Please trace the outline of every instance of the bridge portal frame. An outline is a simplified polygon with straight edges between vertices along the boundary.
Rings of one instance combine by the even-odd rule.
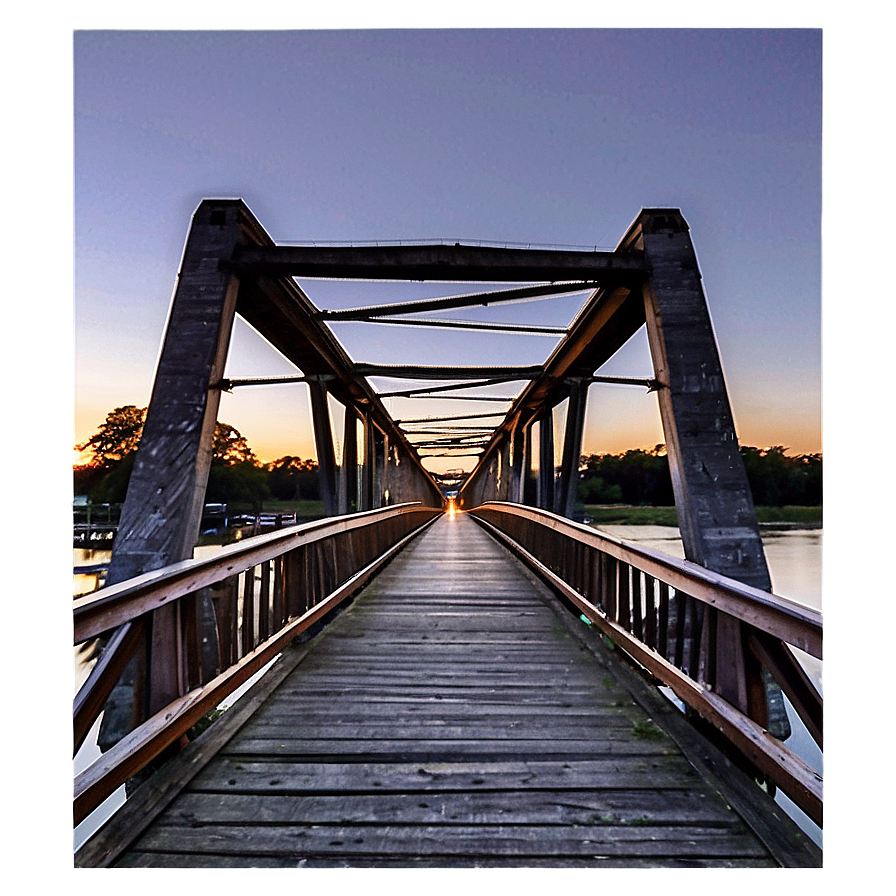
[[[462,507],[513,494],[526,501],[527,455],[540,457],[536,505],[570,516],[574,505],[588,388],[599,368],[646,323],[686,558],[765,591],[771,589],[766,563],[688,226],[678,209],[643,209],[613,253],[501,249],[465,246],[367,247],[277,247],[241,200],[204,200],[195,213],[183,257],[141,445],[130,484],[107,582],[113,583],[189,557],[196,539],[211,456],[211,443],[233,317],[237,313],[301,370],[309,388],[326,513],[351,510],[351,496],[357,492],[361,510],[381,506],[386,500],[442,502],[441,492],[403,431],[393,422],[364,376],[386,372],[374,365],[353,364],[292,277],[297,275],[458,282],[545,280],[597,284],[593,294],[543,367],[524,373],[531,378],[494,434],[458,495]],[[723,696],[762,724],[768,724],[767,695],[759,662],[747,651],[735,620],[718,647],[733,659],[731,678],[718,683]],[[364,445],[360,483],[351,471],[336,472],[328,395],[343,403],[346,423],[363,421],[363,443],[347,441],[346,458]],[[144,698],[131,723],[168,700],[179,684],[165,678],[166,663],[150,662]],[[167,635],[178,623],[162,610],[145,632],[145,651],[159,657],[176,650],[176,641]],[[556,476],[553,445],[555,408],[567,401],[562,463]],[[497,371],[506,379],[519,378],[519,371]],[[533,443],[532,426],[538,422],[539,444]],[[496,375],[482,368],[475,376]]]

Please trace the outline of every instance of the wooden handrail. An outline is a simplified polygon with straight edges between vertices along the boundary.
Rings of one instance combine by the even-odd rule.
[[[207,711],[215,706],[277,655],[284,646],[361,588],[383,563],[441,514],[443,510],[412,503],[311,523],[251,538],[223,549],[217,556],[175,564],[110,587],[75,601],[75,644],[112,630],[115,634],[76,697],[72,708],[76,750],[141,640],[132,634],[161,606],[178,605],[182,627],[175,678],[181,683],[178,695],[94,762],[75,781],[75,821],[76,825],[104,799],[178,739]],[[197,595],[205,594],[214,602],[218,642],[218,666],[208,675],[201,671],[201,635],[195,621]]]
[[[76,777],[74,787],[74,818],[76,824],[105,799],[169,745],[173,743],[204,715],[273,659],[291,641],[330,611],[365,582],[395,553],[417,534],[416,529],[301,616],[293,620],[263,643],[205,685],[180,697],[126,736]]]
[[[716,666],[728,659],[715,655],[713,625],[725,613],[746,624],[746,640],[787,694],[815,740],[821,745],[822,699],[785,645],[790,643],[821,659],[822,617],[817,611],[714,573],[694,564],[633,545],[542,510],[504,502],[488,502],[470,511],[471,516],[512,549],[589,621],[727,738],[732,745],[780,787],[817,825],[822,823],[822,776],[749,716],[715,692]],[[693,615],[695,600],[704,608],[687,644],[683,638],[686,612]],[[640,591],[642,575],[652,583],[647,597]],[[560,550],[550,544],[548,532],[563,540]],[[671,625],[672,603],[677,603],[677,626]],[[642,597],[651,619],[642,618]]]
[[[74,646],[99,636],[164,605],[201,589],[215,584],[264,562],[274,559],[295,548],[342,533],[374,525],[385,519],[423,509],[419,502],[400,505],[302,524],[255,536],[225,547],[213,557],[187,560],[155,570],[75,599],[73,603]]]
[[[675,558],[642,546],[634,545],[543,510],[522,505],[502,502],[488,502],[472,510],[471,514],[486,516],[489,510],[531,521],[561,533],[568,538],[590,546],[659,580],[678,590],[696,598],[705,604],[737,618],[818,658],[822,659],[822,614],[813,609],[714,572],[692,562]]]

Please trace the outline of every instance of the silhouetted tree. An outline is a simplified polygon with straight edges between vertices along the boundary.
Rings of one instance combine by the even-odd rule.
[[[296,456],[284,456],[268,464],[270,490],[274,497],[283,500],[318,500],[320,496],[320,484],[317,461],[309,459],[303,459]]]
[[[91,437],[76,448],[81,451],[90,450],[93,455],[88,463],[74,468],[75,493],[88,495],[94,503],[119,503],[124,501],[146,415],[146,409],[128,405],[114,409]],[[259,505],[270,493],[264,468],[259,465],[245,437],[231,424],[217,422],[213,434],[212,460],[206,497],[209,502],[241,501]]]
[[[617,503],[668,506],[674,503],[668,460],[662,444],[651,450],[634,449],[620,454],[594,454],[581,457],[578,499],[586,503]],[[743,445],[740,451],[755,504],[765,506],[802,505],[820,505],[822,501],[822,457],[819,453],[788,457],[785,447],[775,446],[762,449]]]
[[[107,470],[119,463],[127,456],[137,449],[145,420],[146,408],[138,408],[133,405],[126,405],[115,409],[108,413],[104,421],[93,435],[83,443],[75,446],[78,451],[90,450],[92,457],[86,466],[95,469]]]

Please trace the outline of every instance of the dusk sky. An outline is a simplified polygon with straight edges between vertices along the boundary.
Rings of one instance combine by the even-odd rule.
[[[203,197],[241,197],[277,243],[429,239],[613,248],[643,206],[678,206],[691,226],[742,445],[784,445],[794,453],[821,451],[821,218],[822,30],[627,30],[553,29],[227,32],[77,31],[74,36],[75,442],[87,438],[114,406],[146,405],[189,219]],[[458,364],[542,362],[556,343],[552,339],[334,322],[333,329],[355,361]],[[313,452],[305,386],[247,387],[223,398],[218,418],[238,427],[262,460]],[[594,385],[590,392],[584,451],[619,451],[663,442],[655,398],[639,388]],[[469,291],[465,286],[305,282],[301,284],[318,308]],[[232,378],[297,373],[242,323],[236,327],[226,374]],[[454,318],[568,324],[585,295],[451,314]],[[653,374],[643,332],[599,373],[641,377]],[[387,401],[395,417],[449,412],[447,402]],[[412,382],[374,381],[378,389],[412,387]],[[510,395],[521,384],[491,391]]]
[[[858,854],[866,877],[888,856],[888,829],[863,794],[880,794],[880,761],[855,762],[857,744],[869,745],[859,720],[877,719],[884,704],[872,683],[890,680],[885,655],[854,635],[857,606],[876,622],[889,611],[878,560],[892,554],[892,535],[881,517],[893,484],[870,463],[854,463],[867,446],[889,446],[893,303],[876,269],[884,264],[892,173],[892,34],[877,5],[853,3],[846,10],[757,0],[746,15],[735,5],[643,2],[623,12],[584,11],[582,2],[497,11],[485,0],[425,10],[346,2],[327,10],[283,12],[282,4],[154,3],[151,11],[85,0],[49,14],[41,5],[12,17],[4,53],[7,240],[5,414],[26,436],[4,441],[16,508],[51,512],[59,533],[30,540],[24,568],[45,573],[27,597],[54,607],[71,592],[71,444],[89,436],[116,404],[146,404],[190,216],[205,197],[242,197],[274,239],[282,242],[433,238],[613,247],[643,206],[676,205],[690,223],[742,443],[825,451],[825,697],[832,696],[826,735],[826,873],[839,863],[854,884]],[[67,756],[69,696],[58,684],[71,676],[70,616],[53,610],[39,618],[52,629],[50,661],[35,671],[33,639],[14,639],[15,664],[38,686],[10,690],[12,719],[57,719],[58,733],[28,741],[29,759],[41,776],[17,776],[15,854],[33,854],[38,870],[56,853],[68,885],[96,890],[98,878],[71,878]],[[434,350],[430,331],[392,327],[333,327],[356,360],[536,363],[549,355],[552,339],[441,334]],[[296,386],[239,390],[222,403],[221,418],[242,430],[261,458],[312,451],[305,394]],[[655,398],[638,389],[593,386],[585,449],[616,451],[661,441]],[[396,28],[430,24],[438,28],[532,25],[564,31],[414,31],[155,34],[127,29]],[[228,368],[231,377],[292,372],[239,327]],[[578,303],[558,300],[491,311],[492,319],[567,323]],[[380,298],[366,288],[303,283],[319,306]],[[643,339],[601,371],[642,377],[651,371]],[[799,31],[594,31],[608,26],[793,27]],[[821,26],[824,30],[824,218],[821,208]],[[821,298],[824,302],[824,445],[821,441]],[[56,824],[49,824],[41,787],[59,800]],[[33,469],[15,478],[24,457],[47,475],[35,492]]]

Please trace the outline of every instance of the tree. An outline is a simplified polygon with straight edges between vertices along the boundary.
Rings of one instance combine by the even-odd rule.
[[[75,449],[82,451],[90,449],[92,456],[89,463],[73,468],[76,493],[86,493],[92,502],[123,503],[142,433],[147,409],[127,404],[110,412],[94,434]],[[218,421],[215,426],[212,448],[212,461],[206,498],[214,502],[233,500],[257,504],[270,495],[264,468],[259,465],[245,437],[232,425]]]
[[[215,427],[212,449],[213,453],[213,460],[228,465],[243,463],[257,463],[255,456],[244,437],[231,425],[218,422]]]
[[[674,503],[668,461],[662,444],[651,450],[634,449],[617,455],[607,454],[582,456],[580,466],[579,499],[587,503],[618,503],[666,506]],[[760,506],[817,505],[822,504],[822,455],[810,454],[793,457],[786,455],[787,449],[779,445],[761,449],[743,445],[740,451],[755,504]]]
[[[96,431],[87,441],[74,447],[80,451],[91,450],[92,458],[85,466],[95,469],[107,470],[124,460],[126,456],[136,451],[142,432],[147,408],[138,408],[132,404],[113,409]]]
[[[296,456],[284,456],[268,464],[270,489],[274,497],[281,500],[320,499],[320,486],[317,461],[309,459],[303,459]]]

